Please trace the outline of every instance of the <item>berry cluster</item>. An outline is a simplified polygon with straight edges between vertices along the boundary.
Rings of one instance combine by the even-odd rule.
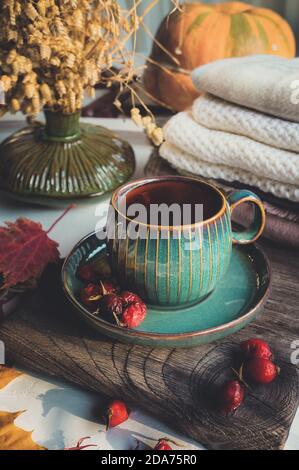
[[[136,328],[145,320],[147,312],[147,306],[138,295],[132,292],[126,291],[121,291],[115,282],[109,280],[101,281],[99,272],[89,265],[83,265],[78,270],[78,277],[87,284],[80,292],[80,299],[85,306],[97,315],[104,315],[109,319],[113,318],[118,326],[129,328]]]
[[[245,397],[245,388],[248,386],[245,380],[258,384],[269,384],[276,378],[280,370],[272,361],[273,355],[269,344],[259,339],[251,339],[241,343],[240,347],[243,354],[244,359],[238,374],[238,380],[230,380],[223,386],[221,401],[221,411],[226,415],[235,412],[243,402]]]

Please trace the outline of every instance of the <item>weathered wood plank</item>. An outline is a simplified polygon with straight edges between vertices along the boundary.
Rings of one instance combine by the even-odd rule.
[[[218,342],[188,350],[159,350],[115,343],[98,335],[73,316],[59,289],[57,272],[45,278],[38,292],[28,296],[20,309],[0,326],[0,337],[5,343],[11,359],[30,370],[37,371],[62,378],[87,389],[115,396],[119,395],[163,419],[173,427],[213,449],[278,449],[283,447],[299,402],[298,369],[290,363],[292,341],[299,338],[299,257],[297,253],[273,247],[268,244],[264,247],[272,263],[273,274],[272,291],[264,312],[258,321],[237,334]],[[246,403],[230,418],[221,417],[216,408],[217,393],[224,380],[231,376],[231,366],[239,363],[238,342],[253,336],[263,337],[270,342],[275,352],[277,362],[281,367],[281,375],[272,385],[256,387],[255,394],[259,399],[247,395]]]

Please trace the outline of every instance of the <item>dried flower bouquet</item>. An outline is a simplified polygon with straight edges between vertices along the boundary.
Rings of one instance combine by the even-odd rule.
[[[81,108],[85,91],[91,98],[94,94],[94,86],[98,83],[104,83],[108,88],[114,82],[118,82],[122,88],[129,87],[135,73],[134,62],[134,51],[127,51],[127,39],[132,36],[134,45],[136,32],[143,21],[144,17],[158,1],[154,0],[145,10],[142,16],[138,16],[137,9],[143,0],[132,0],[132,9],[122,10],[117,0],[2,0],[0,8],[0,83],[6,95],[6,105],[1,107],[1,113],[21,111],[28,116],[35,116],[44,107],[64,113],[74,113]],[[143,123],[139,118],[138,123],[144,125],[153,141],[158,145],[162,138],[161,132],[154,124],[153,115]],[[109,78],[102,72],[111,71]],[[136,109],[132,114],[136,122]],[[119,100],[114,103],[119,106]]]
[[[138,101],[143,104],[131,84],[137,72],[134,66],[134,61],[137,29],[143,24],[144,18],[160,0],[154,0],[138,15],[138,8],[144,0],[132,0],[128,9],[122,9],[117,0],[1,0],[0,5],[0,84],[5,93],[5,104],[0,107],[0,114],[22,111],[31,121],[43,108],[46,113],[46,128],[27,128],[16,134],[0,145],[0,189],[20,194],[66,198],[99,195],[113,189],[128,179],[134,171],[134,159],[132,150],[127,143],[98,127],[96,131],[85,125],[79,125],[79,115],[85,93],[92,97],[96,83],[104,84],[108,88],[114,83],[118,83],[121,93],[126,87],[132,94],[133,107],[132,117],[136,124],[142,126],[155,144],[159,145],[163,139],[162,130],[156,126],[154,118],[144,104],[148,115],[143,118],[134,103]],[[133,44],[133,50],[126,49],[130,38]],[[116,98],[115,105],[121,107],[120,101]],[[178,0],[173,0],[175,9]],[[49,150],[50,142],[53,148]]]
[[[1,79],[11,111],[21,110],[28,115],[36,115],[44,105],[66,113],[72,113],[81,108],[84,90],[92,95],[94,85],[102,80],[101,71],[111,68],[112,61],[120,61],[124,52],[123,32],[129,32],[131,28],[136,28],[132,14],[123,15],[117,1],[103,0],[88,1],[84,0],[27,0],[23,1],[4,0],[0,12],[0,43]],[[131,78],[130,61],[126,60],[126,78]],[[118,79],[122,78],[124,72],[121,68]]]

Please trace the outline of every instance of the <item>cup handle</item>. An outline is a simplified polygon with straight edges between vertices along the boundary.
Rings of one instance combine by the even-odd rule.
[[[252,192],[248,190],[237,190],[231,192],[227,198],[231,213],[231,215],[236,207],[245,202],[254,204],[254,217],[253,224],[249,228],[244,231],[240,232],[232,231],[233,238],[233,243],[238,244],[249,244],[255,242],[261,235],[263,231],[265,226],[266,216],[264,207],[262,202],[260,198]]]

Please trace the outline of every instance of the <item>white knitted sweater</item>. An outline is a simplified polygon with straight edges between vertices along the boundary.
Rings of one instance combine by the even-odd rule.
[[[212,95],[207,94],[200,97],[193,103],[192,112],[194,119],[200,124],[210,129],[218,130],[240,135],[246,136],[259,142],[278,148],[299,152],[299,123],[295,123],[264,114],[260,112],[245,108],[218,98]]]
[[[196,122],[190,111],[180,113],[176,115],[168,121],[164,128],[165,140],[169,143],[190,154],[201,160],[205,161],[211,164],[220,164],[246,171],[251,173],[257,177],[267,178],[282,183],[299,186],[299,155],[295,153],[274,148],[246,137],[206,128]]]
[[[275,116],[291,121],[299,122],[299,58],[293,59],[285,59],[277,56],[265,55],[258,55],[241,58],[235,58],[220,60],[211,63],[200,67],[192,72],[192,78],[195,86],[201,91],[208,92],[225,100],[231,102]]]
[[[170,163],[175,168],[180,171],[202,176],[207,178],[220,179],[230,182],[236,181],[253,186],[258,187],[265,192],[269,192],[278,197],[288,199],[299,203],[299,187],[294,185],[281,183],[271,179],[259,176],[248,171],[237,168],[233,168],[227,165],[211,163],[200,159],[198,155],[192,155],[170,143],[166,142],[160,147],[160,155]]]
[[[211,178],[243,182],[283,198],[299,202],[299,59],[288,60],[274,56],[257,56],[219,60],[196,69],[192,75],[195,86],[206,94],[195,101],[191,111],[177,114],[164,127],[165,141],[160,150],[162,156],[178,169]]]

